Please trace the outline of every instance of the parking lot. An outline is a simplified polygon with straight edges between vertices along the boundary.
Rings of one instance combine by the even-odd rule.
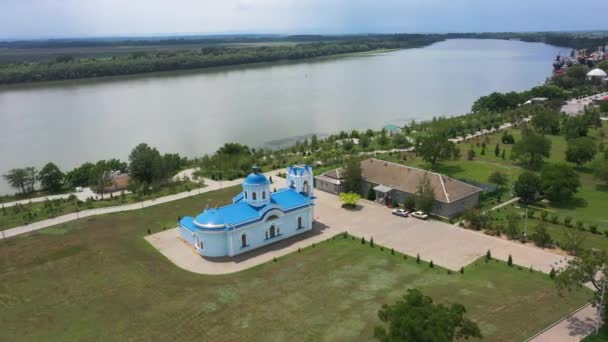
[[[177,229],[173,229],[148,236],[146,239],[162,253],[177,265],[192,272],[208,274],[220,274],[236,272],[271,260],[328,238],[344,231],[367,240],[373,237],[375,243],[412,256],[419,254],[422,259],[456,271],[486,254],[487,250],[491,250],[492,256],[506,261],[511,254],[515,263],[525,267],[532,266],[534,269],[549,272],[551,268],[564,264],[565,257],[535,247],[490,236],[442,222],[433,220],[424,221],[411,217],[405,218],[393,215],[390,209],[369,201],[362,200],[360,208],[356,210],[347,210],[342,208],[337,196],[316,190],[315,225],[314,231],[245,254],[234,258],[206,259],[201,257],[178,237]]]
[[[455,270],[467,265],[476,259],[484,255],[489,248],[494,257],[505,260],[511,253],[514,263],[527,267],[531,265],[535,269],[549,272],[552,266],[563,263],[564,257],[535,247],[490,236],[442,222],[433,220],[423,221],[412,217],[404,218],[390,214],[390,209],[368,201],[364,201],[361,210],[349,211],[341,208],[337,196],[317,191],[317,205],[315,215],[318,221],[338,231],[347,231],[357,236],[363,236],[368,240],[373,236],[374,242],[407,254],[414,256],[419,253],[423,260],[432,260],[436,264]]]

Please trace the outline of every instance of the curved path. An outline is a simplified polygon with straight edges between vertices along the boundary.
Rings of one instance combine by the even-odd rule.
[[[0,239],[8,238],[49,227],[55,225],[90,216],[106,214],[140,209],[189,197],[203,193],[220,189],[226,187],[237,185],[242,183],[243,179],[237,179],[230,181],[214,181],[209,179],[205,179],[205,187],[194,189],[189,191],[135,203],[109,207],[85,210],[75,213],[68,214],[45,220],[5,230],[1,232]],[[276,177],[276,171],[271,171],[264,174],[268,176],[272,176]]]

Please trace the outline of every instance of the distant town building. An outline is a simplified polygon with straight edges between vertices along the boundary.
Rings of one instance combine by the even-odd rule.
[[[127,173],[123,173],[120,171],[110,171],[108,174],[109,181],[109,185],[103,189],[105,193],[120,191],[127,189],[131,178]]]
[[[403,204],[406,197],[416,195],[421,180],[426,176],[434,192],[435,202],[431,213],[443,217],[450,218],[458,215],[468,208],[478,206],[481,188],[460,181],[441,174],[403,165],[372,158],[361,161],[361,166],[363,182],[361,192],[365,196],[371,189],[375,192],[376,202],[385,203],[389,200]],[[316,177],[316,185],[317,189],[335,194],[339,194],[342,190],[341,185],[343,181],[340,169],[335,169]]]
[[[387,124],[389,125],[385,125],[383,128],[387,133],[389,135],[393,135],[400,132],[401,130],[402,129],[398,126],[393,124]]]
[[[179,219],[179,230],[181,238],[193,246],[200,255],[207,257],[214,257],[235,256],[311,230],[314,217],[313,174],[311,166],[288,166],[286,188],[271,193],[269,179],[262,173],[258,167],[254,165],[253,172],[246,177],[242,185],[244,190],[233,198],[232,204],[218,208],[207,209],[194,218],[189,216]]]

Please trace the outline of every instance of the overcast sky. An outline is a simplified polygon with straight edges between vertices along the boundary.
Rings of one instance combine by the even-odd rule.
[[[0,0],[0,38],[21,38],[138,35],[205,33],[318,33],[415,32],[513,31],[570,30],[585,30],[608,29],[608,0],[589,0],[582,2],[551,0],[198,0]]]

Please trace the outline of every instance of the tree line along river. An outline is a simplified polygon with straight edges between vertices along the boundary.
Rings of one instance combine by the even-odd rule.
[[[191,157],[213,152],[225,142],[234,141],[259,147],[270,141],[315,133],[321,134],[353,129],[378,128],[389,123],[402,125],[412,120],[423,120],[442,115],[453,115],[467,112],[478,97],[496,91],[521,91],[542,83],[551,73],[551,61],[559,51],[566,53],[566,49],[544,44],[502,40],[480,40],[454,39],[419,48],[372,54],[353,55],[346,57],[174,73],[169,73],[0,88],[0,174],[16,167],[33,166],[39,167],[50,160],[67,170],[87,161],[111,158],[126,159],[130,149],[140,142],[146,142],[163,152],[178,153]],[[0,179],[0,194],[13,191]]]

